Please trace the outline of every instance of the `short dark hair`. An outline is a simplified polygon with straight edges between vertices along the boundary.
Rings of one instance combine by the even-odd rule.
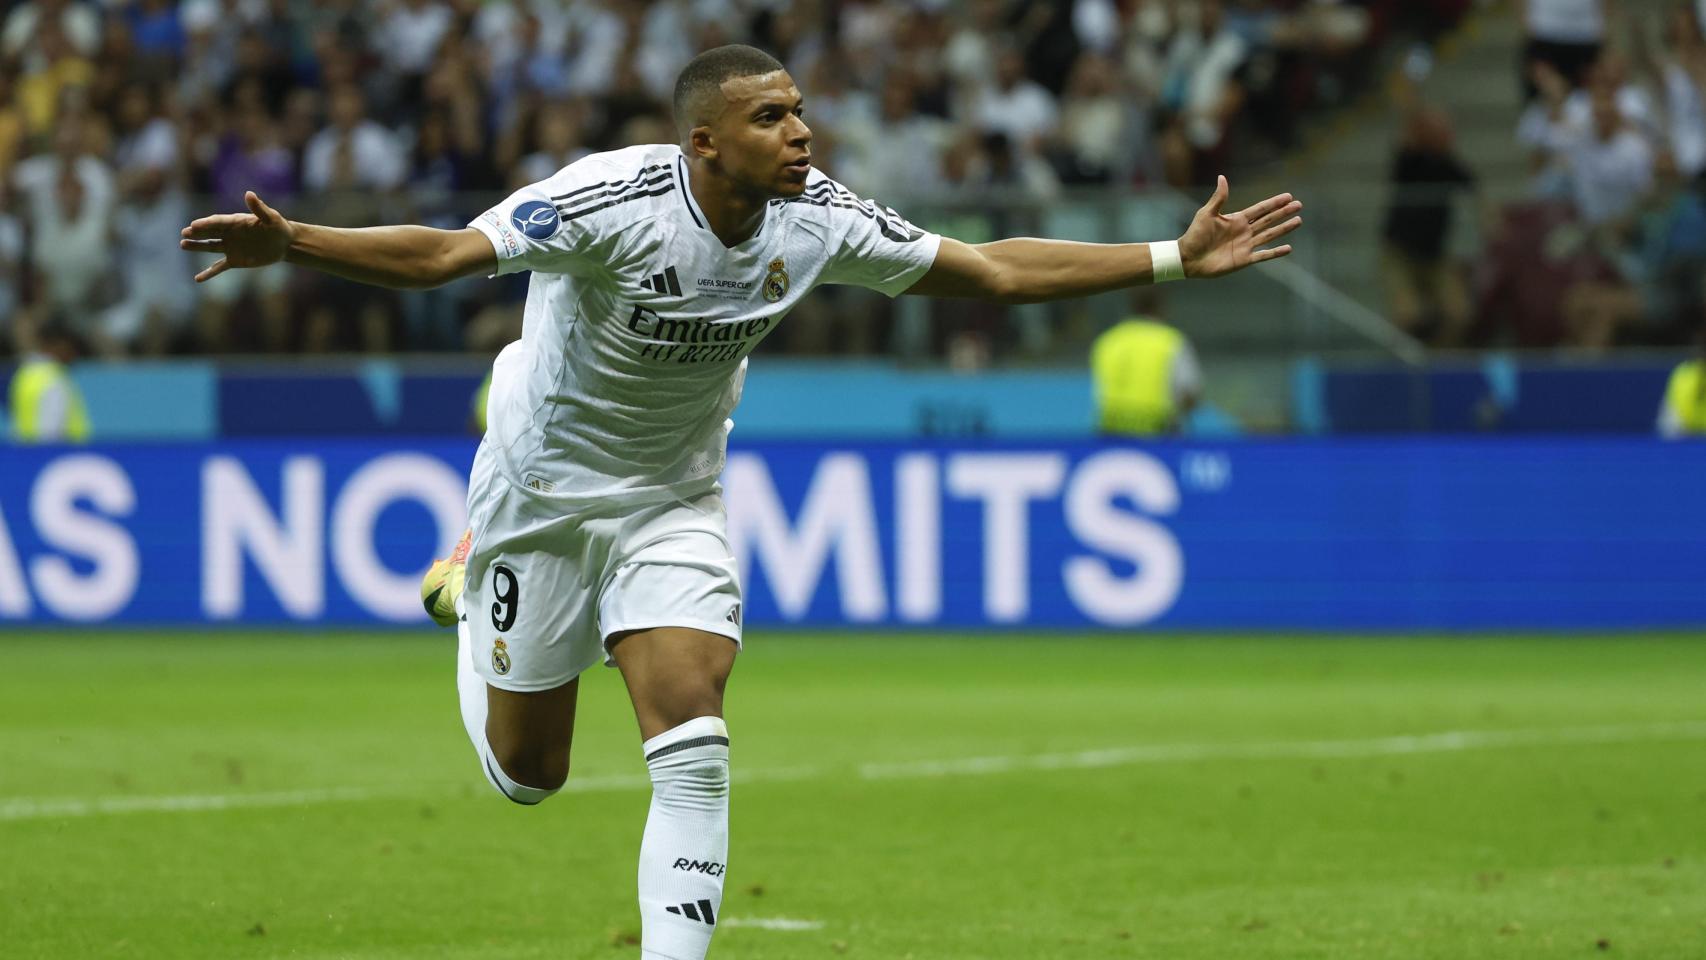
[[[732,78],[761,75],[783,70],[781,62],[765,51],[745,44],[730,44],[706,50],[693,57],[681,70],[675,84],[672,101],[674,117],[678,131],[683,135],[703,118],[695,115],[706,94],[719,91],[722,83]]]

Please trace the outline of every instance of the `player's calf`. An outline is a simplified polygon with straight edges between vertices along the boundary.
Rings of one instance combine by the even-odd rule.
[[[738,648],[731,637],[686,628],[666,627],[624,633],[612,638],[611,654],[624,676],[644,738],[643,753],[653,785],[653,796],[642,841],[637,887],[642,916],[642,960],[700,960],[706,956],[721,907],[728,848],[729,738],[721,713],[724,689]]]
[[[638,882],[642,924],[642,959],[697,960],[706,956],[721,908],[728,847],[729,733],[720,717],[699,717],[645,741],[643,748],[654,790],[640,851]]]

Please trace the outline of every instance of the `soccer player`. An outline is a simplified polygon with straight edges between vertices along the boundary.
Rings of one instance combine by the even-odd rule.
[[[1291,252],[1273,244],[1299,227],[1301,203],[1281,194],[1236,213],[1224,213],[1225,179],[1179,241],[1103,245],[1020,238],[972,246],[922,231],[885,206],[860,198],[814,168],[801,94],[782,64],[756,48],[732,44],[698,54],[679,74],[672,101],[681,143],[635,147],[589,156],[512,195],[459,231],[402,226],[341,229],[289,221],[251,191],[245,213],[198,218],[183,231],[182,248],[223,255],[196,279],[285,260],[355,280],[394,287],[430,287],[464,276],[532,270],[521,339],[496,365],[485,434],[472,469],[458,655],[459,690],[465,726],[490,784],[516,803],[538,804],[562,787],[567,778],[579,674],[601,660],[620,669],[635,711],[654,790],[638,857],[643,956],[649,960],[698,960],[706,955],[720,908],[728,846],[729,736],[722,718],[723,691],[742,640],[740,593],[717,482],[749,352],[811,288],[824,283],[857,284],[887,293],[976,298],[1012,303],[1072,298],[1162,280],[1217,276]]]

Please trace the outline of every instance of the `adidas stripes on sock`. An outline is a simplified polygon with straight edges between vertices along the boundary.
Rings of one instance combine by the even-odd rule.
[[[703,960],[708,950],[721,905],[728,845],[729,751],[726,725],[719,717],[699,717],[646,741],[643,748],[654,789],[640,853],[638,883],[642,922],[642,960]]]
[[[482,771],[491,785],[508,799],[521,805],[535,805],[557,792],[524,785],[516,782],[506,774],[491,752],[485,731],[488,711],[486,682],[472,667],[470,630],[466,620],[458,623],[458,657],[457,680],[461,714],[467,734],[476,751]]]

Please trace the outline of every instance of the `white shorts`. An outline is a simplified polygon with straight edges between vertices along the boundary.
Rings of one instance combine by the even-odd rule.
[[[618,633],[661,627],[686,627],[722,635],[741,645],[739,573],[726,537],[726,519],[720,494],[713,492],[688,500],[624,508],[620,511],[570,513],[507,482],[496,467],[495,456],[483,442],[475,459],[469,494],[469,516],[473,534],[461,611],[476,671],[493,687],[521,692],[550,689],[566,683],[599,661],[612,664],[606,642]]]

